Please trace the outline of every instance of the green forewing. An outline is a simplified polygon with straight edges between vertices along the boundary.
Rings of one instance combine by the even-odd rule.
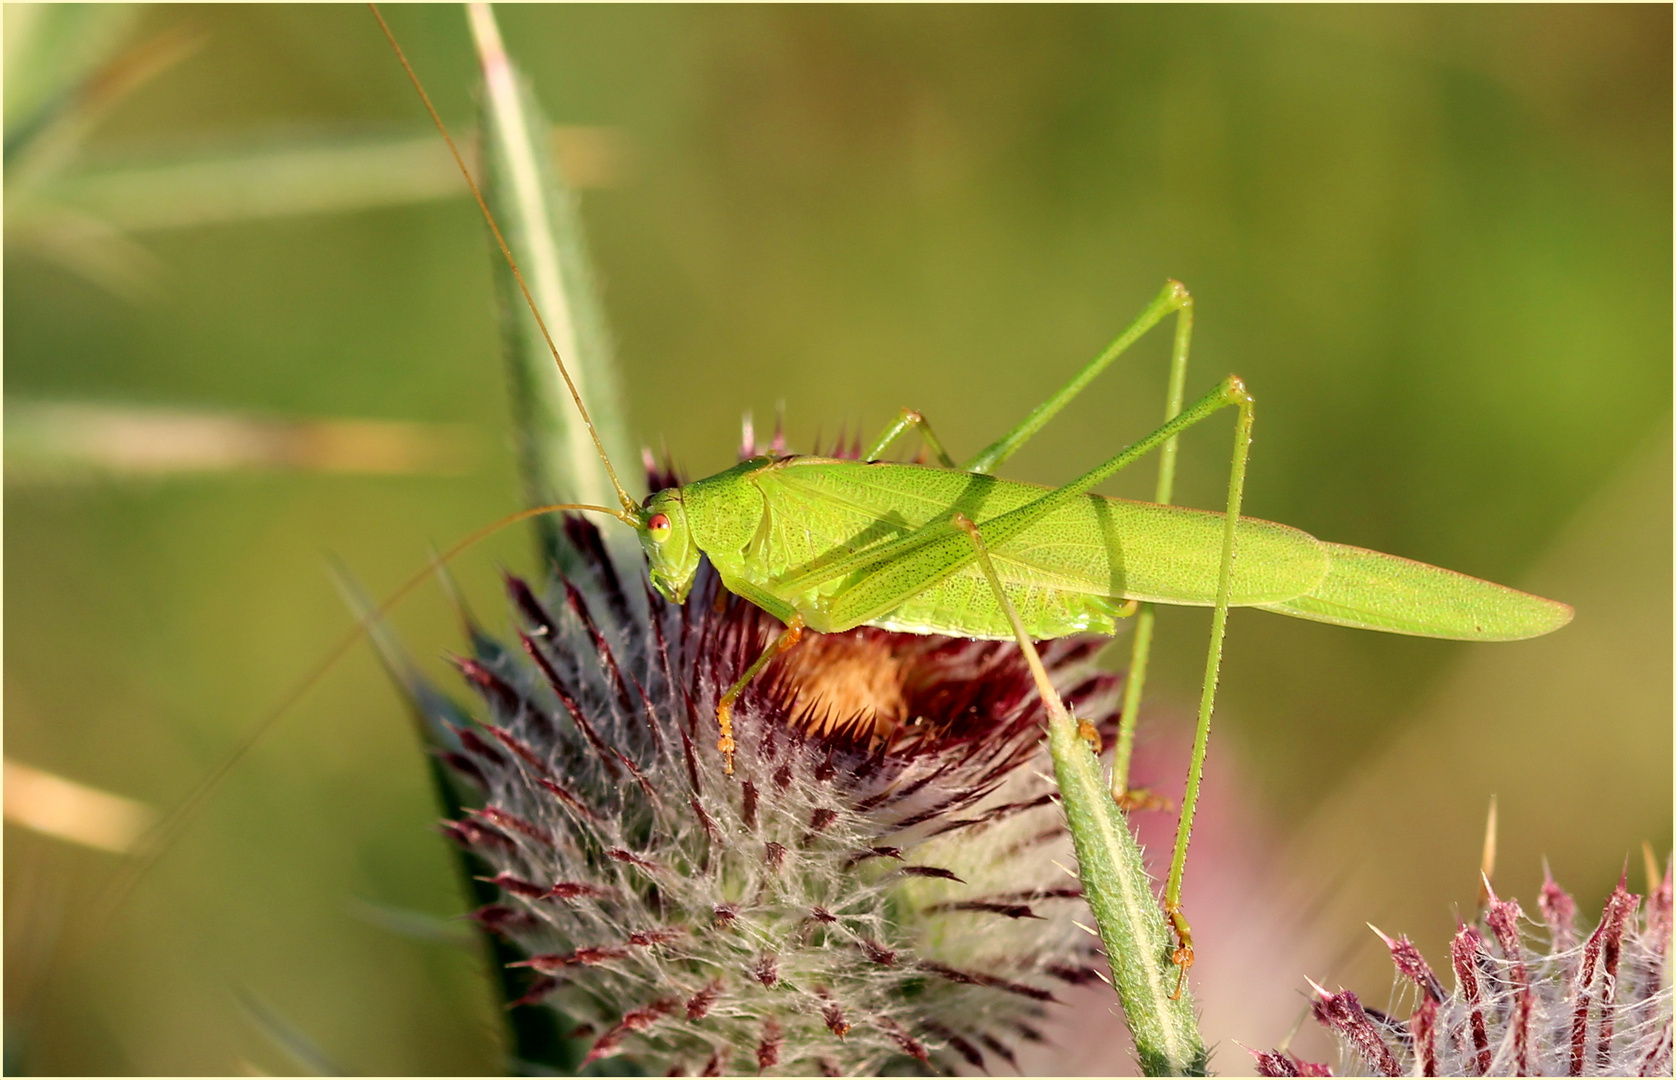
[[[761,495],[762,516],[744,547],[705,548],[726,582],[746,595],[766,592],[798,609],[815,630],[841,630],[860,623],[972,637],[1011,638],[1011,630],[962,534],[942,537],[897,559],[822,578],[819,568],[896,541],[929,524],[946,522],[959,510],[980,525],[1049,494],[1048,488],[956,471],[912,465],[796,457],[755,470],[723,474],[729,485],[749,482]],[[1123,601],[1134,599],[1207,607],[1215,603],[1224,517],[1215,513],[1089,495],[1055,509],[1028,528],[989,547],[997,572],[1032,636],[1046,639],[1086,630],[1112,633]],[[1237,532],[1231,603],[1244,606],[1274,604],[1310,593],[1325,577],[1329,563],[1322,544],[1299,529],[1243,518]],[[722,491],[699,491],[712,481],[701,481],[688,488],[689,514],[699,505],[756,504],[756,498],[725,498]]]
[[[970,539],[947,525],[957,511],[980,524],[1002,585],[1033,636],[1046,639],[1083,631],[1114,633],[1122,604],[1129,599],[1211,607],[1216,597],[1224,518],[1218,513],[1087,495],[1076,497],[1012,532],[1005,516],[1049,494],[1051,489],[987,476],[914,465],[792,458],[749,462],[683,489],[694,535],[730,589],[784,618],[801,611],[812,630],[833,632],[862,624],[980,638],[1011,638],[1011,629],[972,555]],[[1463,640],[1514,640],[1546,634],[1571,620],[1570,606],[1434,566],[1351,546],[1325,543],[1293,528],[1243,517],[1238,528],[1230,603],[1317,621],[1393,633]]]
[[[1305,595],[1258,606],[1283,614],[1346,626],[1419,636],[1482,641],[1515,640],[1544,635],[1570,622],[1573,610],[1567,605],[1431,565],[1355,547],[1324,543],[1332,563],[1325,580]]]

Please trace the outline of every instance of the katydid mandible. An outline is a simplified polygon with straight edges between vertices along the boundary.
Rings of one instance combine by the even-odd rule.
[[[1115,341],[1013,429],[962,465],[953,462],[920,412],[905,409],[857,461],[799,455],[754,457],[716,475],[653,493],[639,504],[624,490],[490,210],[381,14],[379,22],[449,146],[543,334],[619,499],[620,509],[573,505],[532,510],[582,509],[611,515],[637,531],[655,589],[669,602],[684,603],[703,558],[708,558],[726,588],[776,617],[787,627],[718,701],[719,750],[731,771],[733,706],[752,679],[807,632],[839,633],[864,625],[911,633],[1014,640],[1033,662],[1033,641],[1084,633],[1114,634],[1121,620],[1139,613],[1113,775],[1114,794],[1128,800],[1127,768],[1151,641],[1151,605],[1161,603],[1214,609],[1192,757],[1163,901],[1179,943],[1174,958],[1184,973],[1193,961],[1191,932],[1181,909],[1181,884],[1213,707],[1227,612],[1234,605],[1383,632],[1471,641],[1517,640],[1549,633],[1571,620],[1570,606],[1451,571],[1374,551],[1320,541],[1301,530],[1240,515],[1255,399],[1232,374],[1185,408],[1181,407],[1194,313],[1189,291],[1173,280]],[[996,478],[993,473],[1139,337],[1172,314],[1177,319],[1164,424],[1063,487],[1052,488]],[[1216,513],[1170,505],[1177,435],[1229,406],[1237,411],[1226,506]],[[1155,449],[1161,457],[1156,503],[1097,496],[1091,489]],[[934,466],[877,460],[912,427],[939,462]],[[1064,708],[1037,661],[1030,664],[1049,710]]]

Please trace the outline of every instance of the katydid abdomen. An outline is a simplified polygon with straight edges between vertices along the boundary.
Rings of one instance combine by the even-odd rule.
[[[961,513],[983,525],[1040,499],[1053,489],[984,475],[919,465],[795,457],[755,460],[681,489],[695,543],[713,562],[727,587],[785,618],[796,612],[813,631],[833,632],[865,624],[901,631],[1009,640],[1014,634],[979,566],[968,559],[938,577],[938,562],[970,547],[958,533],[928,538],[923,548],[873,565],[856,565],[866,554]],[[1033,638],[1048,639],[1081,632],[1116,633],[1130,600],[1207,607],[1216,603],[1224,514],[1085,494],[1053,510],[1014,535],[990,542],[989,551],[1004,589]],[[1258,607],[1295,617],[1406,634],[1470,640],[1507,640],[1544,634],[1570,619],[1567,606],[1426,564],[1322,541],[1288,526],[1242,516],[1237,532],[1229,604]],[[892,578],[912,574],[922,586],[904,601]],[[821,573],[824,567],[850,567],[841,574]]]

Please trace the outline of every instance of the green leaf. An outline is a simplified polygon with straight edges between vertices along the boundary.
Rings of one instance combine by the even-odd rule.
[[[486,198],[577,391],[612,462],[625,468],[634,461],[610,335],[587,253],[579,204],[553,162],[551,129],[532,93],[507,57],[489,6],[471,5],[469,19],[486,80],[482,119]],[[497,251],[494,259],[520,466],[529,505],[576,501],[615,507],[619,500],[596,448],[554,362],[552,352],[511,271]],[[536,519],[543,552],[566,566],[568,557],[556,518]],[[631,469],[623,479],[631,497],[642,494]],[[606,535],[616,544],[633,538],[609,528]]]

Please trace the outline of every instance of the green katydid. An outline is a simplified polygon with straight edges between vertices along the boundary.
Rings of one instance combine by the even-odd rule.
[[[1301,530],[1239,515],[1254,400],[1233,375],[1153,432],[1057,490],[995,478],[991,473],[1135,340],[1173,311],[1180,318],[1171,382],[1180,385],[1187,361],[1192,298],[1173,281],[1130,327],[1052,398],[976,457],[956,467],[919,413],[907,409],[857,461],[803,456],[753,458],[714,476],[655,493],[639,508],[626,498],[621,516],[639,532],[654,586],[669,601],[684,601],[702,556],[709,558],[727,588],[779,618],[788,628],[723,696],[718,709],[721,752],[732,752],[730,708],[742,690],[775,655],[795,645],[803,631],[840,632],[865,625],[912,633],[1015,639],[1030,654],[1030,642],[1086,632],[1111,634],[1143,602],[1214,608],[1197,733],[1163,902],[1180,941],[1176,959],[1184,969],[1192,964],[1191,934],[1180,907],[1181,880],[1202,769],[1228,607],[1249,606],[1306,619],[1401,634],[1476,641],[1516,640],[1552,632],[1571,619],[1570,606],[1424,563],[1316,539]],[[1090,489],[1154,449],[1169,450],[1180,432],[1230,405],[1239,410],[1226,508],[1222,513],[1096,496]],[[1126,770],[1151,633],[1136,634],[1113,793],[1127,799]],[[942,467],[877,461],[878,456],[910,426],[917,427]],[[1057,699],[1039,665],[1031,664],[1043,699]]]
[[[552,356],[619,498],[620,508],[574,504],[532,507],[480,529],[452,547],[368,613],[250,730],[218,768],[161,823],[103,898],[103,923],[194,814],[273,725],[389,610],[443,564],[507,525],[561,510],[607,513],[635,529],[645,550],[653,586],[669,601],[684,601],[704,555],[730,590],[786,622],[782,633],[718,703],[719,751],[730,753],[729,712],[746,684],[806,630],[832,634],[865,625],[917,633],[1017,640],[1050,712],[1065,713],[1030,641],[1087,632],[1113,634],[1124,619],[1135,615],[1136,630],[1111,781],[1119,802],[1135,800],[1127,785],[1128,762],[1151,643],[1153,604],[1211,607],[1213,619],[1194,746],[1163,903],[1180,942],[1175,956],[1184,973],[1192,961],[1191,933],[1180,906],[1182,874],[1199,786],[1228,607],[1249,606],[1307,619],[1388,632],[1464,640],[1512,640],[1546,634],[1570,621],[1569,606],[1436,567],[1317,539],[1295,528],[1239,516],[1254,403],[1238,378],[1229,377],[1184,410],[1182,403],[1194,308],[1188,290],[1171,281],[1121,336],[1024,420],[978,455],[957,466],[920,413],[906,409],[855,461],[801,456],[751,459],[717,475],[658,492],[639,504],[623,490],[556,347]],[[1176,323],[1164,425],[1063,487],[1053,489],[997,478],[992,474],[1139,337],[1174,313]],[[1215,512],[1170,506],[1177,435],[1231,405],[1238,413],[1226,508]],[[1095,496],[1091,489],[1155,449],[1161,458],[1154,503]],[[451,149],[539,325],[542,320],[499,228],[407,60],[402,63]],[[876,461],[912,428],[940,463],[932,466]]]
[[[1254,607],[1299,618],[1400,634],[1475,641],[1515,640],[1550,633],[1572,618],[1568,605],[1404,558],[1318,540],[1302,530],[1240,515],[1255,400],[1234,375],[1185,408],[1182,404],[1194,309],[1189,291],[1173,280],[1116,340],[1025,419],[979,454],[957,466],[920,413],[907,409],[855,460],[792,455],[754,457],[711,477],[653,493],[639,504],[624,490],[500,230],[456,149],[457,161],[543,335],[619,500],[621,508],[571,505],[526,511],[577,509],[609,514],[637,531],[655,589],[669,602],[684,603],[703,558],[708,558],[726,588],[784,622],[785,630],[719,699],[719,749],[732,769],[732,707],[748,683],[807,631],[833,634],[868,625],[902,632],[1016,640],[1030,661],[1043,702],[1064,712],[1030,642],[1081,633],[1115,634],[1120,620],[1139,613],[1113,776],[1114,795],[1126,800],[1128,759],[1151,644],[1151,605],[1161,603],[1214,609],[1196,734],[1163,901],[1179,942],[1174,956],[1184,973],[1193,960],[1190,928],[1181,911],[1181,880],[1202,771],[1228,608]],[[1000,479],[991,474],[1138,339],[1172,313],[1177,316],[1165,422],[1157,429],[1059,489]],[[1213,512],[1170,505],[1177,435],[1231,405],[1238,411],[1225,509]],[[1091,489],[1155,449],[1162,457],[1155,503],[1096,496]],[[877,460],[912,427],[940,464],[905,464]],[[451,150],[455,146],[386,24],[385,32]]]

